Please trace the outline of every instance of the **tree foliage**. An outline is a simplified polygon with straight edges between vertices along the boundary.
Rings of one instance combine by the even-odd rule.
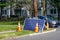
[[[60,0],[51,0],[51,4],[56,7],[59,8],[60,8]]]

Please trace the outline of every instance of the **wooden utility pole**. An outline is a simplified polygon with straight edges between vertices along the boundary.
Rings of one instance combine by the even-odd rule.
[[[34,17],[37,17],[38,16],[37,11],[37,4],[36,0],[33,0],[33,4],[34,12]]]

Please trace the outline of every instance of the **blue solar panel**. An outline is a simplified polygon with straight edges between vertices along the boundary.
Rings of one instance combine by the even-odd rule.
[[[25,18],[24,26],[24,30],[34,30],[35,26],[36,28],[36,23],[38,22],[39,33],[40,32],[43,30],[45,23],[45,21],[40,19],[28,18],[26,20]]]

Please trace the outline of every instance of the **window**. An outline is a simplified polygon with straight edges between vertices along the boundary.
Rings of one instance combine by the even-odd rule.
[[[51,9],[50,12],[52,14],[56,14],[56,9]]]
[[[54,14],[56,14],[56,9],[54,9]]]
[[[50,13],[53,14],[53,10],[51,8]]]

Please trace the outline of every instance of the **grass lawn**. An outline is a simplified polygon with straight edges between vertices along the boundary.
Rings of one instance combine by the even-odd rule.
[[[4,33],[0,33],[0,39],[7,38],[8,37],[12,37],[24,35],[34,33],[34,31],[24,30],[23,30],[19,32],[15,31],[17,32],[12,32]],[[16,30],[17,26],[18,25],[0,25],[0,31],[12,30]],[[52,30],[52,29],[51,27],[48,31]],[[46,31],[48,30],[43,30]]]
[[[17,26],[18,21],[14,22],[8,22],[2,21],[4,22],[0,22],[0,32],[4,31],[15,30],[16,30],[16,29],[18,25]],[[22,30],[21,32],[12,32],[4,33],[0,33],[0,39],[2,39],[8,37],[13,37],[22,35],[29,34],[33,33],[33,31]],[[23,22],[21,22],[21,27],[23,27],[22,24],[23,26]]]
[[[0,32],[3,31],[16,30],[16,29],[18,25],[17,26],[18,22],[19,21],[14,22],[16,21],[8,22],[3,22],[5,21],[1,22],[0,23]],[[34,33],[34,31],[23,30],[19,32],[14,32],[4,33],[0,33],[0,39],[7,38],[8,37],[12,37],[24,35]],[[22,24],[23,26],[23,22],[19,22],[21,23],[21,27],[23,27]],[[52,28],[51,28],[47,31],[52,30]],[[48,30],[43,30],[46,31]]]
[[[34,31],[24,30],[23,30],[19,32],[16,31],[16,32],[4,33],[0,33],[0,39],[2,39],[6,38],[19,36],[28,34],[35,33]],[[52,30],[52,28],[48,29],[50,30],[44,30],[43,32]]]
[[[0,39],[7,38],[8,37],[12,37],[24,35],[34,33],[33,31],[24,30],[19,32],[14,32],[6,33],[0,34]]]
[[[16,30],[16,29],[18,25],[18,21],[5,21],[7,22],[3,21],[1,22],[0,23],[0,31],[5,31],[12,30]],[[22,28],[22,25],[25,23],[22,21],[20,23]]]
[[[3,21],[1,22],[0,20],[0,25],[17,25],[18,23],[18,21]],[[24,23],[23,21],[20,22],[22,26]]]
[[[0,25],[0,32],[3,31],[14,30],[16,30],[17,26],[18,25]]]

